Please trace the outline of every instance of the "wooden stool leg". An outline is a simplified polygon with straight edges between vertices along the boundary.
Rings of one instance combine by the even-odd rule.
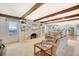
[[[51,48],[51,57],[52,55],[52,46]]]
[[[34,55],[37,55],[35,54],[36,52],[36,47],[34,45]]]

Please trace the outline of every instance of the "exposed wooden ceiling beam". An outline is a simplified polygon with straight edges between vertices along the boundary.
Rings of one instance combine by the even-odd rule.
[[[47,15],[38,19],[37,19],[33,21],[38,21],[43,19],[46,18],[53,16],[60,14],[62,14],[68,12],[79,9],[79,5],[77,5],[72,7],[71,7],[61,11],[54,13]]]
[[[72,15],[63,17],[58,18],[45,21],[42,21],[42,23],[53,21],[60,20],[61,19],[65,19],[74,17],[78,17],[79,15],[79,14],[74,14],[76,15]]]
[[[25,19],[20,17],[9,15],[0,13],[0,16],[5,17],[13,18],[18,19],[27,20]]]
[[[22,16],[22,18],[24,18],[33,12],[45,3],[36,3],[33,7]]]
[[[79,18],[75,18],[71,19],[65,20],[54,22],[50,22],[53,23],[57,23],[61,22],[72,21],[79,20]]]

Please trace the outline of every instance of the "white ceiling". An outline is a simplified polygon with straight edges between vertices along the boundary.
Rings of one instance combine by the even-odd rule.
[[[0,3],[0,13],[6,14],[14,16],[16,16],[20,17],[21,16],[31,8],[35,3],[30,4],[32,3]]]
[[[78,3],[46,3],[44,4],[36,10],[30,14],[31,15],[26,16],[26,19],[34,20],[47,15],[58,12],[59,11],[66,9],[70,7],[72,7],[76,5],[78,5]],[[0,3],[0,13],[7,14],[9,15],[21,17],[23,15],[30,9],[32,8],[35,3]],[[57,18],[71,15],[79,13],[79,10],[74,10],[76,11],[73,11],[66,13],[54,16],[55,17],[49,17],[41,20],[39,21],[44,21]]]
[[[74,3],[73,4],[71,3],[47,3],[45,4],[38,9],[28,16],[25,18],[34,20],[44,16],[48,15],[52,13],[56,13],[57,12],[68,8],[74,6],[78,4]],[[48,17],[47,19],[49,19]]]
[[[63,21],[71,19],[79,18],[79,16],[77,17],[69,18],[67,19],[63,18],[59,20],[54,21],[50,21],[46,23],[58,23],[59,21]],[[78,20],[78,22],[79,22],[79,21]]]
[[[79,10],[75,10],[70,12],[69,12],[62,14],[61,14],[54,16],[46,18],[42,20],[40,20],[40,22],[49,20],[59,18],[72,15],[77,14],[79,14]]]

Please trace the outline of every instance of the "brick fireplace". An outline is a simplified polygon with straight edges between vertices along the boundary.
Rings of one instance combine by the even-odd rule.
[[[40,37],[40,29],[36,29],[38,30],[29,30],[28,33],[29,31],[28,35],[28,39],[32,39]]]
[[[26,35],[27,39],[31,39],[40,37],[41,36],[41,32],[40,23],[37,23],[29,21],[27,22],[26,31]]]

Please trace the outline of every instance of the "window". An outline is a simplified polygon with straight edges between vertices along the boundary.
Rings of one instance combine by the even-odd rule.
[[[17,32],[17,22],[8,22],[8,27],[10,35],[11,34],[16,34]]]
[[[53,26],[49,25],[44,26],[46,27],[45,32],[48,33],[46,32],[51,32],[52,31],[52,27]]]

